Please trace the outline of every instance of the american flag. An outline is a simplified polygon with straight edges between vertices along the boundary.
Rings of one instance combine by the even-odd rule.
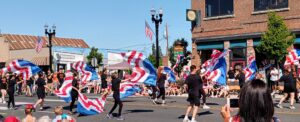
[[[145,33],[146,37],[147,37],[152,41],[153,32],[151,28],[147,22],[146,20],[145,23]]]
[[[37,42],[36,41],[36,45],[35,49],[38,54],[42,49],[44,42],[44,41],[39,35]]]

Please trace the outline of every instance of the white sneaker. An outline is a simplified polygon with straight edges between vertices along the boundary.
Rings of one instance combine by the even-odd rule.
[[[189,122],[198,122],[196,120],[192,120]]]
[[[283,108],[281,104],[278,104],[275,106],[281,109]]]
[[[210,107],[204,104],[202,108],[205,109],[210,109]]]
[[[184,118],[183,121],[184,122],[189,122],[190,120],[188,118]]]
[[[3,104],[6,104],[6,101],[3,101]]]
[[[295,107],[291,105],[289,108],[292,109],[297,109]]]

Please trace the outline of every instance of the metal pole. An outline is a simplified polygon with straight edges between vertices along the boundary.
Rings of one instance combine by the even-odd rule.
[[[52,56],[52,39],[51,41],[52,37],[52,34],[47,35],[49,36],[49,59],[50,71],[52,72],[53,71],[52,66],[52,59],[53,61]]]
[[[159,35],[158,37],[159,27],[159,21],[156,20],[155,22],[156,32],[156,66],[158,69],[159,65],[159,57],[160,59],[159,54],[159,44],[158,39]]]

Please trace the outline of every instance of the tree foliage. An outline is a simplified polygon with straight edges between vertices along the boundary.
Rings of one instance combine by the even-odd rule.
[[[169,49],[169,59],[171,63],[172,68],[176,63],[176,58],[174,58],[175,55],[174,48],[176,44],[181,44],[184,48],[183,50],[184,56],[187,51],[186,49],[188,45],[188,42],[183,38],[178,38],[180,39],[176,39],[173,44]],[[182,65],[178,65],[174,70],[178,73],[180,73],[183,67]]]
[[[156,66],[156,49],[154,44],[152,44],[152,55],[151,53],[148,57],[148,60],[154,65],[152,66]],[[162,64],[162,53],[159,45],[159,53],[160,55],[159,66],[163,65]]]
[[[274,12],[272,12],[268,14],[268,30],[263,34],[261,38],[261,42],[257,48],[257,51],[260,53],[264,54],[266,57],[266,59],[270,60],[274,59],[276,62],[278,61],[282,62],[284,58],[287,53],[288,53],[287,48],[291,46],[294,42],[295,38],[295,35],[290,32],[287,27],[283,20],[283,18],[278,15]]]
[[[99,52],[98,53],[98,48],[92,47],[90,52],[88,56],[87,55],[88,64],[91,65],[92,58],[97,58],[97,63],[98,65],[102,63],[103,58],[103,54]]]

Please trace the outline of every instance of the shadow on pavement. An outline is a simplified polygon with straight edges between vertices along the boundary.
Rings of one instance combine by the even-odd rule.
[[[197,113],[198,116],[206,115],[215,114],[209,111],[206,111],[204,112]]]
[[[137,113],[150,112],[154,112],[154,110],[150,110],[142,109],[135,109],[131,110],[127,110],[126,112],[131,113]]]
[[[65,106],[64,105],[63,110],[70,110],[70,106]],[[77,105],[76,104],[73,106],[73,110],[76,110],[77,109]]]
[[[206,105],[220,105],[217,103],[206,103]]]

